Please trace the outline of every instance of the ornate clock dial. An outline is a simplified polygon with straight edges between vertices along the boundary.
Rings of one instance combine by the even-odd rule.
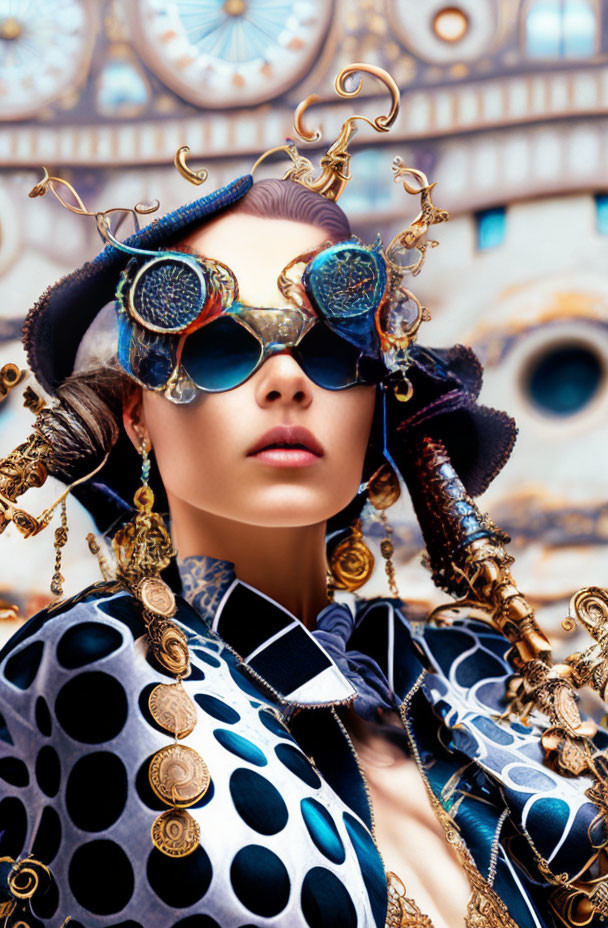
[[[172,89],[186,100],[202,107],[221,108],[255,104],[277,96],[304,76],[314,61],[329,25],[333,8],[333,0],[129,0],[135,41],[148,66]]]
[[[445,64],[460,63],[478,58],[491,48],[500,31],[498,27],[502,5],[491,0],[459,0],[451,4],[443,0],[426,0],[423,13],[419,0],[389,0],[387,10],[391,26],[399,40],[411,50],[415,56],[435,64]]]
[[[24,119],[37,114],[41,108],[57,99],[66,90],[71,89],[85,76],[96,31],[96,17],[91,0],[54,0],[53,4],[45,0],[0,0],[0,120],[13,120]]]

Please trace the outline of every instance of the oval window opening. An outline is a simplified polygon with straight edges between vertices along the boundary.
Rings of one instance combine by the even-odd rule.
[[[530,367],[527,379],[527,393],[534,406],[546,415],[557,416],[574,416],[590,403],[597,393],[603,378],[603,364],[596,352],[585,346],[567,344],[553,347],[535,358]]]

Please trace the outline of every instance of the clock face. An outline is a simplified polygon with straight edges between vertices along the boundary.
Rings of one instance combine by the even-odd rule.
[[[97,27],[97,20],[91,0],[0,0],[0,120],[18,120],[36,115],[42,107],[51,103],[76,84],[85,76]]]
[[[451,3],[444,0],[425,0],[424,5],[417,0],[390,0],[387,8],[390,24],[399,40],[419,58],[437,65],[459,63],[478,58],[489,50],[497,37],[497,27],[501,4],[492,0],[457,0]]]
[[[164,83],[186,100],[204,108],[223,108],[255,104],[279,95],[303,77],[312,65],[329,26],[333,9],[333,0],[128,0],[135,41],[145,61]]]

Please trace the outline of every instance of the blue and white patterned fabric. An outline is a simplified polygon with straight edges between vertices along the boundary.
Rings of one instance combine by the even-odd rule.
[[[198,708],[198,724],[184,742],[197,750],[208,765],[213,784],[191,812],[201,828],[200,846],[181,860],[165,857],[151,845],[150,827],[164,806],[153,794],[147,777],[151,754],[167,744],[167,733],[156,726],[146,706],[151,689],[167,678],[147,657],[139,604],[125,592],[100,585],[30,620],[0,653],[0,856],[19,858],[31,853],[51,868],[52,888],[33,899],[31,925],[59,926],[70,915],[70,928],[238,928],[288,925],[305,928],[383,928],[388,893],[382,862],[372,836],[372,818],[365,786],[340,716],[346,703],[369,718],[375,697],[378,709],[402,706],[411,749],[416,750],[433,791],[453,817],[482,875],[492,883],[519,928],[559,928],[548,902],[549,888],[536,867],[530,841],[558,872],[578,873],[594,856],[596,808],[585,798],[586,780],[565,780],[542,766],[538,728],[498,721],[510,668],[504,656],[509,644],[480,622],[460,621],[445,629],[410,623],[392,600],[332,605],[319,615],[319,630],[312,634],[281,606],[235,578],[228,564],[210,559],[191,559],[181,565],[184,593],[196,609],[180,598],[176,620],[188,635],[193,674],[183,683]]]
[[[165,856],[152,846],[149,829],[164,804],[154,796],[147,779],[151,754],[167,744],[167,733],[156,726],[146,705],[152,688],[167,677],[147,661],[139,604],[125,592],[91,593],[78,601],[38,615],[3,649],[0,688],[3,725],[0,747],[0,856],[21,857],[30,852],[52,869],[52,888],[32,902],[33,913],[43,924],[55,926],[71,915],[70,928],[112,926],[159,928],[266,926],[383,926],[387,891],[382,864],[369,831],[369,812],[354,789],[354,799],[341,797],[299,746],[283,721],[268,687],[254,682],[240,667],[235,654],[214,637],[189,605],[182,600],[175,620],[187,631],[192,671],[183,685],[198,707],[198,725],[182,743],[196,749],[209,767],[212,784],[198,804],[189,810],[200,826],[201,842],[196,852],[179,860]],[[325,730],[340,729],[330,710],[323,710]],[[339,677],[333,690],[340,698],[348,684]]]

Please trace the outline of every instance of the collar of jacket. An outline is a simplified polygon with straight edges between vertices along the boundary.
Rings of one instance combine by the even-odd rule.
[[[190,557],[178,562],[185,597],[203,618],[213,632],[217,633],[239,656],[252,674],[263,681],[283,702],[298,707],[321,707],[351,703],[356,698],[356,690],[325,649],[308,630],[299,619],[272,599],[236,577],[233,563],[208,557]]]

